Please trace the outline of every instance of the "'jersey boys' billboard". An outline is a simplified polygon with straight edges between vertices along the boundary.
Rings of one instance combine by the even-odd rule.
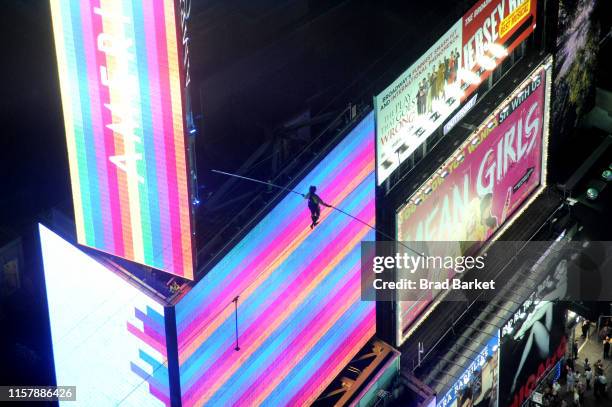
[[[480,82],[488,78],[492,71],[488,66],[493,67],[497,65],[525,39],[535,29],[536,5],[538,0],[481,0],[470,9],[463,17],[462,35],[463,39],[462,54],[463,59],[462,66],[466,71],[463,75],[467,78],[469,72],[474,73],[478,76],[479,80],[466,80],[462,82],[462,90],[466,96],[470,94],[476,89]]]
[[[184,127],[182,47],[178,39],[179,13],[174,0],[51,0],[51,7],[66,134],[78,243],[189,279],[193,279],[191,230]]]
[[[447,31],[432,47],[381,93],[374,99],[377,124],[377,178],[379,185],[434,132],[451,114],[505,58],[518,45],[532,32],[535,26],[536,0],[481,0]]]
[[[463,144],[410,198],[407,204],[399,209],[396,216],[397,241],[443,241],[484,242],[492,238],[512,217],[538,187],[544,184],[545,159],[543,153],[545,149],[548,118],[548,89],[550,85],[550,61],[545,67],[541,66],[521,84],[505,102],[497,108]],[[400,327],[407,328],[414,319],[429,303],[433,298],[426,298],[422,301],[400,302]],[[463,251],[479,249],[480,243],[476,243],[471,247],[461,247]]]

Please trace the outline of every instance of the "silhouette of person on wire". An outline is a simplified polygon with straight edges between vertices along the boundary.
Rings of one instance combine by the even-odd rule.
[[[313,229],[319,222],[318,222],[320,215],[321,209],[320,204],[331,208],[331,206],[323,201],[316,193],[316,186],[310,186],[308,194],[303,194],[304,198],[308,199],[308,207],[311,213],[312,222],[309,228]]]

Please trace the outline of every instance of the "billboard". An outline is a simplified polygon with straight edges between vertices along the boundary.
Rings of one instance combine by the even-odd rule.
[[[469,405],[478,407],[491,406],[498,406],[497,400],[499,349],[499,331],[497,331],[489,340],[485,346],[466,361],[467,367],[463,372],[458,375],[458,379],[437,403],[437,407],[453,407]]]
[[[567,298],[568,289],[571,285],[568,278],[571,273],[570,264],[576,253],[567,252],[561,256],[548,262],[545,278],[535,286],[534,291],[514,312],[501,328],[500,349],[500,376],[499,395],[500,405],[511,407],[520,407],[530,398],[541,379],[566,355],[568,338],[565,329],[565,303],[561,301]],[[546,257],[552,246],[544,253]]]
[[[339,211],[323,207],[320,224],[313,229],[306,200],[297,194],[288,194],[238,243],[176,305],[180,383],[183,406],[226,405],[310,405],[375,333],[375,303],[360,300],[360,241],[376,239],[371,228]],[[317,186],[317,192],[324,201],[371,225],[375,225],[375,189],[374,120],[371,112],[292,189],[306,193],[311,185]]]
[[[177,37],[177,11],[174,0],[131,1],[125,0],[50,0],[67,144],[78,243],[189,279],[193,279],[192,248],[183,109],[181,50]]]
[[[375,97],[377,152],[377,181],[379,185],[433,133],[477,88],[506,57],[534,30],[537,0],[480,0],[460,19],[427,51],[389,86]]]
[[[423,55],[399,77],[381,93],[375,97],[377,153],[377,170],[378,184],[382,183],[393,171],[423,143],[459,105],[459,82],[457,74],[460,62],[461,38],[461,21],[458,21]]]
[[[500,349],[500,360],[499,395],[500,405],[511,407],[520,407],[529,398],[536,388],[538,383],[557,362],[564,357],[567,350],[567,338],[564,331],[565,315],[565,308],[558,302],[541,299],[530,299],[523,305],[516,316],[506,324],[501,340]]]
[[[92,406],[99,405],[161,406],[170,405],[165,329],[164,308],[132,285],[125,279],[107,268],[44,226],[39,226],[56,379],[57,385],[71,385],[77,388],[76,398],[80,405]],[[64,402],[69,405],[74,402]]]
[[[537,0],[480,0],[463,16],[462,37],[462,79],[463,77],[461,88],[464,94],[464,98],[475,90],[481,82],[487,79],[497,65],[524,40],[534,31],[536,23],[536,12]]]
[[[471,247],[460,247],[463,253],[477,250],[482,243],[490,239],[509,223],[528,198],[533,197],[536,190],[541,191],[544,185],[546,162],[545,156],[548,128],[548,115],[550,80],[550,62],[537,68],[479,127],[408,200],[396,213],[396,236],[398,241],[442,241],[473,242]],[[402,333],[427,306],[433,298],[424,298],[423,301],[401,301],[398,310],[400,344],[406,338]]]

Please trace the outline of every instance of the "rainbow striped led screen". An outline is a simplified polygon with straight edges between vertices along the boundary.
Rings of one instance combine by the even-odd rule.
[[[309,227],[311,220],[306,201],[298,194],[289,194],[228,253],[176,306],[181,396],[184,406],[200,406],[307,405],[316,398],[375,332],[375,304],[360,300],[360,241],[375,239],[374,231],[340,212],[323,207],[320,224],[312,231]],[[307,192],[310,185],[316,185],[322,199],[371,225],[375,224],[374,129],[373,113],[369,115],[293,189]],[[237,295],[238,301],[239,352],[235,350],[235,317],[233,300]]]
[[[190,279],[193,275],[189,203],[183,109],[181,50],[177,41],[177,11],[174,0],[50,0],[65,124],[78,242],[96,249]]]

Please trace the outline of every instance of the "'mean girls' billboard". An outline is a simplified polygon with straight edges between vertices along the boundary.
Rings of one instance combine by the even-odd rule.
[[[508,55],[534,30],[537,0],[480,0],[431,47],[390,85],[374,98],[377,127],[377,181],[379,185],[433,133],[477,88]]]
[[[531,196],[535,197],[534,190],[539,192],[544,188],[546,162],[545,155],[547,140],[549,109],[550,68],[552,59],[548,59],[546,63],[537,68],[480,126],[440,168],[413,194],[405,205],[399,209],[396,215],[396,235],[398,241],[443,241],[476,242],[470,247],[461,247],[461,251],[477,250],[483,242],[496,237]],[[427,307],[435,295],[431,294],[421,301],[403,301],[398,308],[398,342],[404,342],[406,330],[420,313]]]
[[[65,127],[78,243],[189,279],[193,279],[190,203],[186,154],[183,95],[184,83],[183,46],[178,36],[181,21],[178,3],[173,0],[50,0]]]

